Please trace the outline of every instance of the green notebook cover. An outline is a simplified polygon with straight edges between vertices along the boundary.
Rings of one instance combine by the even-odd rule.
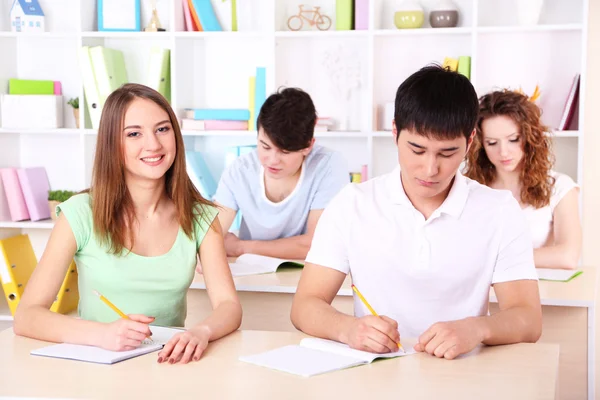
[[[105,103],[106,99],[111,93],[122,85],[128,82],[128,76],[125,64],[123,52],[119,50],[98,46],[89,48],[90,56],[94,71],[101,105]]]
[[[583,272],[582,270],[574,272],[572,275],[571,275],[564,279],[555,278],[539,277],[539,280],[544,281],[564,282],[569,282],[575,278],[576,277],[582,274]]]
[[[13,79],[9,79],[9,90],[8,94],[13,95],[22,95],[26,94],[37,95],[54,95],[54,81],[48,80],[35,80]]]
[[[336,0],[336,30],[352,30],[354,20],[353,16],[354,6],[354,0]]]
[[[463,75],[469,79],[470,79],[471,63],[471,57],[469,56],[460,56],[459,59],[457,72]]]

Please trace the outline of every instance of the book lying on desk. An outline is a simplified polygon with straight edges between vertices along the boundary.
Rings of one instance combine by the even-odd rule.
[[[407,342],[402,345],[406,351],[399,350],[393,353],[378,354],[352,349],[348,345],[330,340],[315,338],[305,338],[297,345],[289,345],[258,354],[239,357],[241,361],[301,376],[308,377],[365,364],[372,363],[375,359],[400,357],[416,353],[412,345]]]
[[[152,334],[152,340],[144,343],[134,350],[122,351],[111,351],[99,347],[64,343],[52,345],[37,349],[31,351],[31,355],[43,356],[104,364],[112,364],[162,349],[175,334],[183,331],[182,329],[154,326],[150,326]]]
[[[581,270],[566,270],[556,269],[536,268],[539,280],[551,281],[568,282],[575,278],[584,272]]]
[[[303,262],[289,260],[253,254],[244,254],[238,257],[234,263],[229,263],[233,277],[259,274],[272,273],[277,272],[278,268],[286,267],[303,268]]]

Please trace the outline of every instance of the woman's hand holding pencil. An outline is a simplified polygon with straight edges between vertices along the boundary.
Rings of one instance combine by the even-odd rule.
[[[126,315],[107,299],[94,289],[94,294],[117,314],[122,318],[111,323],[105,324],[105,328],[99,339],[99,347],[109,350],[116,351],[123,351],[132,350],[140,346],[144,340],[152,335],[148,324],[154,321],[154,318],[143,315],[133,314]]]

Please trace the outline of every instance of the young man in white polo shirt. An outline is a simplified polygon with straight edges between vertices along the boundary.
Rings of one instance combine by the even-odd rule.
[[[525,218],[510,192],[491,189],[465,177],[458,170],[472,141],[478,113],[478,100],[474,88],[465,76],[429,65],[415,73],[399,86],[395,99],[394,133],[398,150],[399,167],[390,173],[360,184],[347,185],[329,204],[319,220],[292,307],[291,320],[297,328],[311,335],[345,343],[356,349],[379,353],[397,351],[400,336],[418,338],[415,350],[450,359],[471,351],[481,343],[490,345],[537,341],[541,333],[541,308],[532,247]],[[355,295],[353,317],[333,309],[331,303],[349,272],[353,282],[380,317],[373,316]],[[496,314],[488,316],[489,286],[494,286],[500,309]]]

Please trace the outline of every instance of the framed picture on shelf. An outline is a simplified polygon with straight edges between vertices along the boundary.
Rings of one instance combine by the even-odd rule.
[[[140,0],[97,0],[98,31],[141,31],[141,17]]]

